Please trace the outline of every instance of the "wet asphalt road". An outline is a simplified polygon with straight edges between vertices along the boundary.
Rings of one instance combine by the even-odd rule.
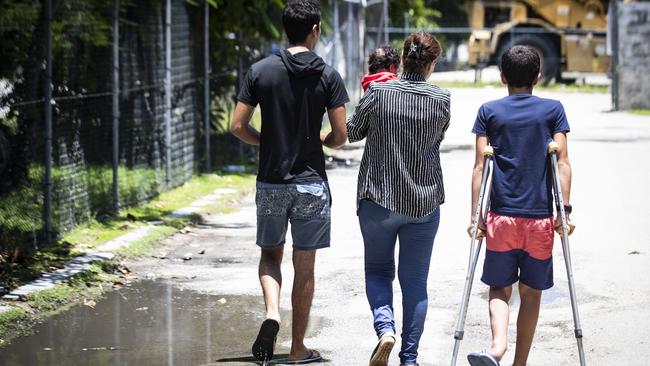
[[[78,306],[40,326],[36,335],[19,340],[0,354],[1,365],[252,365],[249,350],[264,312],[257,277],[258,250],[255,246],[255,210],[252,196],[243,201],[240,211],[230,215],[205,215],[205,222],[189,232],[165,240],[150,256],[126,264],[145,281],[111,293],[94,308]],[[589,365],[648,365],[645,357],[650,351],[650,235],[649,192],[650,118],[610,112],[608,94],[540,94],[562,100],[572,127],[569,145],[574,174],[572,200],[577,231],[571,238],[576,284]],[[503,89],[452,89],[452,123],[445,140],[442,159],[447,201],[441,208],[441,224],[435,244],[429,280],[429,312],[418,359],[421,365],[448,365],[453,342],[453,329],[467,266],[468,242],[465,231],[469,218],[469,187],[473,159],[471,127],[479,102],[503,96]],[[328,171],[334,200],[332,246],[318,253],[316,290],[307,345],[317,349],[334,365],[365,365],[375,344],[371,315],[364,295],[362,245],[355,212],[356,166]],[[555,287],[544,294],[539,326],[529,365],[574,365],[578,363],[565,274],[559,239],[555,239]],[[466,353],[488,346],[487,288],[476,278],[468,315],[465,339],[461,346],[461,366]],[[289,245],[285,253],[282,306],[285,311],[276,353],[286,354],[290,341],[290,291],[292,276]],[[517,301],[512,301],[510,349],[502,365],[512,362]],[[359,160],[362,148],[339,151],[341,157]],[[391,365],[399,365],[396,351],[392,352]],[[395,304],[402,301],[396,286]],[[179,259],[192,252],[192,261]],[[395,306],[400,328],[400,306]]]

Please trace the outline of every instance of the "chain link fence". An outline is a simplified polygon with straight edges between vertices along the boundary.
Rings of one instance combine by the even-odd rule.
[[[0,106],[0,251],[9,256],[47,243],[80,224],[152,198],[159,193],[182,184],[198,172],[211,170],[213,165],[243,156],[244,152],[231,136],[225,136],[224,121],[229,117],[238,71],[209,72],[219,61],[209,57],[209,50],[221,45],[210,44],[210,25],[215,19],[207,2],[179,0],[93,0],[43,0],[22,5],[10,1],[0,5],[0,31],[3,41],[0,50]]]
[[[206,0],[44,0],[34,2],[3,0],[0,4],[0,200],[0,255],[15,250],[36,248],[83,223],[115,213],[120,209],[147,201],[161,192],[184,183],[198,172],[211,171],[219,165],[255,163],[257,150],[241,143],[228,132],[228,122],[233,109],[239,81],[251,63],[281,49],[281,7],[276,1],[217,2],[217,10]],[[353,102],[361,98],[361,78],[366,71],[366,52],[382,43],[390,42],[399,46],[411,29],[405,28],[390,28],[387,1],[322,1],[324,32],[316,52],[341,73]],[[467,38],[465,34],[457,34],[453,41]],[[254,115],[254,124],[259,127],[259,115]]]

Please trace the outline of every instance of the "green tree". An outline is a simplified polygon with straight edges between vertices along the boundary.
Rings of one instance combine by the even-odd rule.
[[[29,47],[36,24],[41,11],[39,2],[28,2],[17,0],[2,0],[0,6],[0,77],[11,79],[14,76],[17,66],[22,64],[29,56]]]

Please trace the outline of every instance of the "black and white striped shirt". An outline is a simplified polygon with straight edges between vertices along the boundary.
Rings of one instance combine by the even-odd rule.
[[[450,95],[448,91],[428,83],[418,74],[405,73],[399,79],[383,83],[373,83],[360,101],[353,116],[347,122],[349,141],[354,142],[367,138],[359,173],[357,200],[370,199],[383,207],[400,214],[412,217],[422,217],[434,211],[444,200],[444,188],[439,153],[439,148],[450,121]]]

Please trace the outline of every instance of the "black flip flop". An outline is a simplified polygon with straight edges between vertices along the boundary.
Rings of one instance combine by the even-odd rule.
[[[281,362],[282,364],[293,365],[307,364],[315,362],[319,362],[322,361],[322,357],[318,351],[313,350],[309,350],[309,353],[305,358],[297,360],[288,360]]]
[[[273,358],[275,345],[278,332],[279,332],[279,323],[273,319],[266,319],[261,325],[258,335],[252,347],[252,353],[255,358],[260,361],[269,361]]]
[[[471,366],[500,366],[499,362],[498,362],[494,356],[485,351],[475,352],[468,354],[467,358]]]

